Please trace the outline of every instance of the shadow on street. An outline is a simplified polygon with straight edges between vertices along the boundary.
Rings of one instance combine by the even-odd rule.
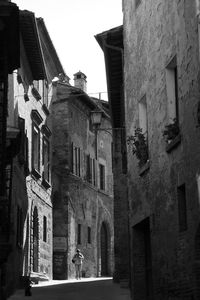
[[[52,281],[47,283],[43,283],[39,285],[34,285],[32,288],[32,294],[31,299],[38,300],[42,300],[46,299],[51,300],[79,300],[77,299],[86,300],[130,300],[129,290],[124,288],[120,288],[120,285],[113,283],[112,278],[92,278],[94,279],[88,278],[90,279],[84,279],[76,281],[75,280],[67,281]],[[27,299],[24,295],[24,290],[18,290],[13,296],[8,299],[12,300]]]

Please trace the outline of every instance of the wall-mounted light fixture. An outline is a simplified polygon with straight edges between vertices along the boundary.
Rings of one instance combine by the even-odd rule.
[[[91,111],[90,114],[91,122],[94,127],[99,127],[101,125],[102,117],[103,112],[100,110],[93,110],[95,111]]]
[[[112,136],[112,131],[115,130],[122,130],[126,129],[123,127],[119,127],[105,128],[100,128],[100,126],[102,122],[103,111],[102,111],[99,109],[95,110],[90,112],[90,117],[91,123],[95,130],[96,131],[104,131],[110,133]]]

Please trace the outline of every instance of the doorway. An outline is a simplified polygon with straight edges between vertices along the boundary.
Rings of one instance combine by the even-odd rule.
[[[138,299],[153,300],[153,293],[152,270],[152,263],[151,248],[151,244],[150,223],[149,218],[147,218],[138,224],[132,227],[132,287],[133,295],[134,299]]]
[[[194,299],[200,299],[200,223],[199,225],[196,233],[195,240],[195,268],[196,290],[196,296],[195,294],[196,298]]]
[[[101,228],[100,237],[100,241],[101,259],[101,276],[108,276],[108,234],[106,225],[103,221]]]

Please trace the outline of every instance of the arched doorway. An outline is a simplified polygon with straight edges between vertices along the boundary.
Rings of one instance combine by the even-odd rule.
[[[35,206],[33,214],[33,272],[38,272],[38,260],[39,244],[39,235],[38,212],[37,208]]]
[[[101,228],[100,237],[100,241],[101,259],[101,276],[107,276],[108,274],[108,234],[106,225],[103,221]]]

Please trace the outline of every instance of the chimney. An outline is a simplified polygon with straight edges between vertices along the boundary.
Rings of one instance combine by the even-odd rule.
[[[87,92],[87,79],[86,81],[87,76],[85,74],[80,71],[74,74],[74,86],[84,91],[85,92]]]

